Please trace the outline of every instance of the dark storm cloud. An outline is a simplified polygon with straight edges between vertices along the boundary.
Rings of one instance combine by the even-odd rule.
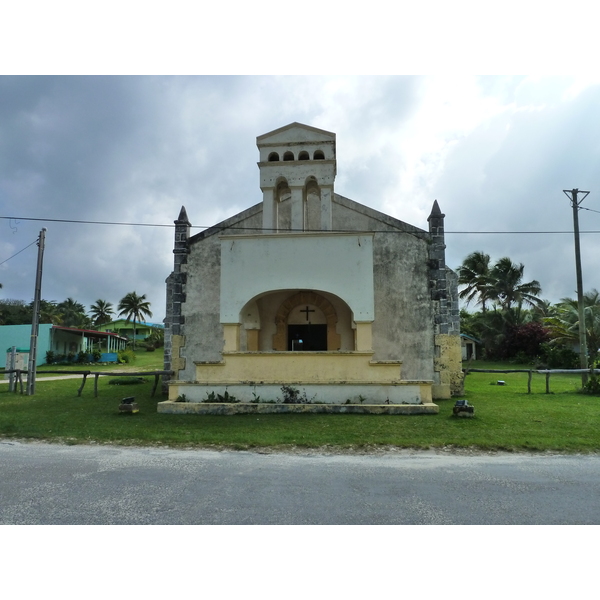
[[[0,77],[6,103],[2,103],[0,173],[3,214],[39,218],[155,223],[173,223],[182,204],[192,204],[196,218],[210,225],[216,215],[223,216],[230,211],[218,201],[243,208],[247,200],[239,187],[235,145],[223,122],[239,83],[235,78],[81,77]],[[44,296],[57,301],[72,295],[88,304],[100,297],[116,303],[133,285],[138,293],[151,293],[155,306],[164,303],[163,281],[169,271],[171,230],[48,223]],[[5,282],[5,296],[32,297],[30,257],[24,256],[19,268],[13,270]],[[36,236],[43,224],[21,221],[15,234],[7,235],[9,223],[5,222],[4,255]],[[249,170],[253,163],[245,161]]]
[[[261,201],[255,137],[296,120],[337,133],[338,169],[336,192],[425,229],[434,198],[445,212],[447,229],[464,231],[570,229],[572,215],[562,189],[576,187],[592,190],[586,206],[600,208],[597,166],[600,158],[600,88],[584,84],[573,92],[572,78],[288,77],[0,77],[0,207],[2,216],[171,224],[184,204],[194,226],[209,226]],[[48,227],[43,292],[45,299],[61,301],[70,295],[87,305],[100,298],[116,303],[127,292],[147,293],[158,321],[164,316],[164,280],[172,268],[172,229],[1,220],[0,262],[34,241],[42,226]],[[495,259],[507,255],[526,266],[526,277],[540,279],[546,296],[553,300],[572,293],[572,239],[568,236],[489,236],[466,234],[447,237],[448,264],[455,268],[473,249],[488,252]],[[3,297],[32,300],[35,270],[34,246],[0,267]],[[597,237],[582,239],[585,288],[600,287],[594,272]],[[600,215],[581,212],[582,228],[600,228]]]

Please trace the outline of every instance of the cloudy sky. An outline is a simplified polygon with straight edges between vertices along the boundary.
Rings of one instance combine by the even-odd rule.
[[[336,192],[424,229],[435,198],[446,215],[448,265],[455,269],[470,251],[485,251],[495,260],[505,255],[525,265],[525,278],[540,280],[544,298],[553,301],[575,294],[572,210],[563,189],[590,190],[579,214],[581,231],[600,231],[600,77],[462,76],[0,76],[0,235],[0,266],[1,298],[33,299],[37,250],[35,244],[10,258],[36,240],[42,226],[47,228],[42,297],[59,302],[70,296],[87,306],[100,298],[116,304],[129,291],[148,295],[157,322],[164,317],[165,280],[172,266],[172,224],[184,204],[196,232],[259,202],[256,136],[295,121],[336,132],[338,169]],[[599,268],[600,232],[581,234],[584,289],[600,288]],[[49,219],[162,225],[158,227],[54,222]]]

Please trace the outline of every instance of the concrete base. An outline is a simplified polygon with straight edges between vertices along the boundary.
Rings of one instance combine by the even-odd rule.
[[[459,401],[453,408],[453,416],[457,417],[466,418],[473,418],[475,412],[473,406],[466,404],[466,401]]]
[[[135,403],[124,403],[119,405],[119,412],[121,413],[125,413],[134,414],[139,412],[139,408],[138,404],[134,402]]]
[[[255,383],[251,382],[232,384],[218,381],[206,382],[194,382],[172,381],[169,385],[169,401],[175,401],[184,397],[186,402],[195,403],[218,400],[218,395],[228,395],[243,403],[283,403],[284,397],[282,386],[289,386],[297,390],[299,397],[313,404],[319,403],[347,405],[347,403],[360,405],[366,403],[374,405],[428,404],[432,402],[431,391],[431,382],[423,381],[404,381],[392,384],[365,382],[336,382],[319,384],[303,382]]]
[[[439,407],[432,403],[420,404],[402,404],[398,405],[390,404],[379,405],[333,404],[300,404],[240,403],[209,403],[165,401],[158,403],[158,412],[168,414],[230,415],[239,414],[307,414],[313,413],[326,414],[377,414],[400,415],[429,414],[439,414]]]

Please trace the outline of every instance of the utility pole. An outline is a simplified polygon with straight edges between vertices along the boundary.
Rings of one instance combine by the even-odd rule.
[[[37,242],[38,248],[38,254],[35,286],[33,310],[32,325],[30,347],[28,366],[27,387],[27,395],[33,395],[35,390],[37,345],[38,337],[41,296],[41,290],[45,236],[46,228],[42,228]]]
[[[584,305],[582,275],[580,248],[578,214],[579,206],[590,192],[574,189],[572,190],[563,190],[571,202],[573,213],[575,252],[576,267],[579,332],[580,356],[580,369],[588,369]],[[582,373],[582,385],[587,384],[587,373]],[[583,194],[582,198],[578,200],[578,194]]]

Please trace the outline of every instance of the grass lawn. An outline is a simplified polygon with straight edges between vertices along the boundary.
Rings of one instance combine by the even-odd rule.
[[[600,412],[600,398],[576,393],[582,380],[576,375],[553,375],[550,383],[552,394],[545,394],[545,376],[533,374],[532,394],[527,394],[527,373],[496,374],[470,373],[465,381],[466,398],[475,408],[475,419],[460,419],[452,417],[453,400],[439,401],[439,415],[398,416],[376,415],[253,415],[219,416],[157,414],[156,405],[163,397],[150,398],[154,377],[148,377],[145,384],[126,386],[109,385],[110,377],[100,377],[98,399],[93,396],[93,379],[87,382],[81,397],[77,396],[80,380],[43,381],[36,383],[36,394],[31,397],[8,392],[7,384],[0,385],[0,436],[77,443],[159,444],[172,446],[225,447],[238,449],[264,447],[313,447],[368,448],[378,446],[392,446],[406,448],[472,447],[488,450],[523,450],[577,452],[600,451],[600,429],[597,425]],[[135,363],[127,366],[133,371],[162,369],[162,353],[139,352]],[[121,414],[118,410],[121,398],[134,395],[141,411],[136,414]],[[488,363],[478,363],[471,368],[494,368]],[[496,368],[519,368],[519,366],[495,364]],[[495,385],[499,379],[506,381],[504,386]]]
[[[70,365],[44,365],[37,367],[37,373],[38,377],[44,377],[44,371],[62,371],[66,372],[87,370],[95,372],[112,371],[119,371],[125,369],[140,371],[163,370],[164,366],[163,362],[164,358],[164,353],[162,349],[152,352],[147,352],[143,350],[135,352],[135,362],[128,364],[78,364],[74,363]],[[56,374],[51,374],[50,376],[56,376]]]

